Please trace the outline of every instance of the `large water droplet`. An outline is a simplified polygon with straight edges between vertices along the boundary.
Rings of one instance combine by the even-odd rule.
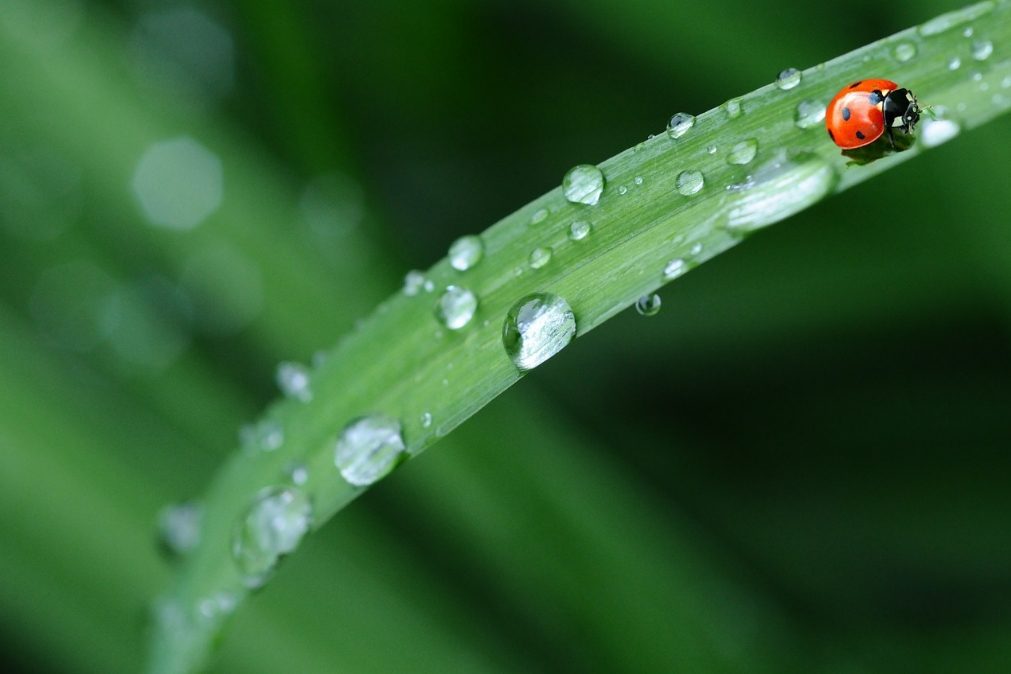
[[[547,247],[537,247],[529,254],[529,266],[534,269],[539,269],[545,266],[551,260],[552,254],[552,250]]]
[[[759,167],[747,181],[731,190],[736,195],[728,203],[727,228],[734,231],[745,232],[761,228],[785,218],[815,203],[829,193],[835,183],[836,175],[829,163],[815,155],[803,155],[790,158],[784,153]]]
[[[245,515],[240,521],[233,538],[232,555],[239,568],[245,575],[245,581],[248,586],[255,587],[262,585],[281,557],[293,551],[308,531],[311,523],[312,509],[308,497],[299,489],[292,487],[271,487],[260,492]]]
[[[481,260],[484,251],[482,241],[479,236],[473,235],[466,235],[458,239],[451,244],[448,255],[451,266],[458,271],[465,271],[473,267]]]
[[[993,44],[990,40],[978,40],[973,42],[971,49],[971,53],[974,59],[979,61],[983,61],[989,58],[992,54],[994,49]]]
[[[673,115],[670,119],[667,126],[667,133],[670,138],[675,139],[684,135],[687,131],[691,129],[695,122],[695,117],[688,113],[680,112]]]
[[[799,103],[795,111],[794,117],[795,125],[799,128],[804,129],[811,128],[820,124],[824,121],[826,109],[825,104],[817,101],[806,100]]]
[[[425,286],[427,279],[423,272],[416,270],[412,270],[407,273],[404,278],[403,291],[406,296],[416,296]]]
[[[783,90],[788,90],[793,88],[800,84],[802,77],[801,71],[795,68],[787,68],[780,72],[777,77],[776,82],[777,87]]]
[[[663,271],[663,276],[664,280],[669,281],[673,280],[684,274],[687,270],[687,265],[684,259],[676,258],[666,264]]]
[[[644,295],[639,298],[635,305],[635,309],[639,314],[647,317],[656,315],[661,309],[662,300],[658,294],[654,293],[648,295]]]
[[[370,415],[353,421],[345,427],[336,445],[335,464],[346,481],[355,486],[367,486],[386,476],[393,469],[406,448],[403,438],[399,421],[382,415]]]
[[[276,376],[276,381],[283,395],[305,402],[312,400],[311,380],[308,368],[298,363],[288,362],[283,362],[278,365]]]
[[[199,544],[201,533],[201,524],[203,516],[203,509],[199,504],[192,502],[184,502],[164,507],[158,517],[159,539],[165,551],[172,556],[182,556],[190,552]]]
[[[727,155],[726,161],[730,164],[735,165],[745,165],[751,162],[754,158],[757,152],[758,146],[757,140],[753,139],[748,139],[737,143],[732,148]]]
[[[677,175],[676,182],[676,187],[678,192],[683,195],[688,196],[698,193],[704,186],[704,177],[701,171],[695,170],[686,170]]]
[[[940,118],[938,119],[927,119],[923,121],[920,133],[920,142],[924,147],[929,148],[935,147],[944,143],[956,137],[960,132],[960,125],[953,120]]]
[[[575,166],[566,173],[562,182],[564,196],[569,202],[590,205],[597,205],[604,188],[604,177],[600,169],[593,165],[584,164]]]
[[[900,62],[908,62],[917,55],[917,48],[913,43],[907,42],[902,42],[895,46],[892,51],[893,57]]]
[[[569,238],[574,241],[579,241],[584,239],[591,233],[591,226],[589,222],[583,221],[574,221],[570,227]]]
[[[505,319],[503,330],[503,341],[506,353],[520,371],[532,370],[556,354],[571,342],[576,332],[576,321],[572,311],[565,299],[549,293],[535,293],[522,298],[512,306]]]
[[[436,309],[436,316],[443,325],[451,330],[459,330],[468,324],[475,314],[478,304],[478,299],[473,292],[465,288],[451,285],[447,287],[438,302]]]

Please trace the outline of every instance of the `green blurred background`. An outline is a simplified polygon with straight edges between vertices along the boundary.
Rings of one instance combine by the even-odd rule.
[[[246,423],[276,395],[272,375],[279,360],[308,361],[399,286],[404,270],[432,265],[456,236],[476,232],[557,184],[568,166],[602,160],[658,131],[673,111],[700,112],[768,82],[785,66],[807,67],[957,6],[937,1],[820,3],[670,2],[657,0],[364,2],[109,0],[2,0],[0,18],[0,645],[6,672],[131,672],[142,668],[146,603],[165,586],[171,570],[154,545],[157,513],[168,502],[198,496]],[[317,534],[237,616],[211,669],[220,672],[978,672],[1011,670],[1011,232],[1008,166],[1011,119],[1006,117],[773,228],[663,289],[664,311],[649,320],[628,311],[567,349],[427,453],[373,489]]]

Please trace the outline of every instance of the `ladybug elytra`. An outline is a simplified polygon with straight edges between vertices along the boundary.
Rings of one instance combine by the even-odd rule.
[[[865,79],[853,83],[839,91],[827,106],[825,120],[828,133],[835,144],[846,150],[867,146],[885,134],[894,149],[893,129],[898,128],[905,133],[911,133],[919,119],[921,110],[913,93],[892,81],[884,79]]]

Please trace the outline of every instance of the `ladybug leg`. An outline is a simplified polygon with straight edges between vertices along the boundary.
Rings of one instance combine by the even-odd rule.
[[[896,148],[894,140],[894,135],[892,127],[888,126],[886,130],[886,134],[891,148],[894,151]]]

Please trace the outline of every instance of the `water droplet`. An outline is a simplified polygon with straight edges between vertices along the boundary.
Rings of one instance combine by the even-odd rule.
[[[537,247],[529,254],[529,266],[534,269],[539,269],[545,266],[550,260],[552,256],[552,250],[547,247]]]
[[[205,220],[221,206],[223,195],[223,170],[220,158],[191,137],[181,137],[156,143],[149,147],[138,162],[132,178],[132,190],[149,222],[154,225],[173,229],[186,230],[194,228]]]
[[[638,176],[634,177],[633,181],[636,186],[640,186],[643,184],[644,180],[642,176]]]
[[[207,621],[211,621],[231,614],[238,605],[238,598],[234,594],[227,592],[218,592],[211,596],[197,601],[197,609],[200,618]]]
[[[276,381],[283,395],[308,403],[312,398],[310,371],[303,365],[291,362],[283,362],[278,365],[276,376]]]
[[[624,185],[620,185],[617,190],[619,195],[624,195],[628,192],[628,188]]]
[[[757,140],[753,139],[748,139],[736,143],[731,149],[727,156],[727,163],[734,165],[745,165],[751,162],[754,158],[757,152],[758,146]]]
[[[732,99],[726,102],[725,107],[726,112],[729,119],[734,119],[740,116],[742,112],[742,108],[740,99]]]
[[[701,171],[695,170],[687,170],[681,172],[676,179],[676,187],[678,192],[683,195],[688,196],[698,193],[704,186],[704,177]]]
[[[1004,88],[1011,88],[1011,75],[1007,75],[1002,79],[1001,86]]]
[[[947,65],[948,69],[954,71],[961,67],[961,59],[958,57],[953,57],[948,60]]]
[[[782,90],[788,90],[793,88],[800,84],[802,77],[801,71],[795,68],[788,68],[783,70],[777,75],[776,86]]]
[[[941,118],[936,119],[927,119],[923,121],[920,133],[920,142],[924,147],[931,148],[942,144],[956,137],[960,132],[960,125],[953,120]],[[943,114],[943,111],[937,109],[938,115]]]
[[[969,38],[974,34],[974,30],[972,26],[965,28],[962,33],[964,37]]]
[[[404,278],[403,291],[406,296],[415,296],[422,290],[427,280],[423,272],[416,270],[412,270],[407,273]]]
[[[308,481],[309,475],[308,469],[304,464],[298,463],[291,466],[288,471],[289,476],[293,484],[297,486],[302,486]]]
[[[663,276],[664,280],[669,281],[673,280],[684,274],[687,270],[687,265],[683,259],[679,258],[675,258],[666,264],[663,271]]]
[[[689,251],[690,255],[694,257],[699,255],[703,249],[703,244],[700,242],[694,244]]]
[[[162,509],[158,517],[159,540],[164,550],[172,556],[182,556],[190,552],[199,544],[201,533],[201,524],[203,516],[203,508],[195,502],[184,502],[168,506]]]
[[[421,423],[423,428],[430,428],[433,422],[433,417],[431,413],[426,411],[421,416]]]
[[[635,309],[639,314],[647,317],[656,315],[660,311],[662,302],[660,296],[655,294],[644,295],[639,298],[635,305]]]
[[[424,283],[423,288],[425,292],[430,293],[435,290],[435,285],[434,281],[430,279],[426,279]]]
[[[556,354],[571,342],[576,332],[576,321],[572,311],[565,299],[549,293],[536,293],[524,297],[514,304],[507,314],[503,328],[503,341],[506,353],[519,370],[525,372],[535,368]]]
[[[448,255],[451,266],[458,271],[465,271],[475,266],[481,259],[483,255],[484,249],[482,241],[478,235],[467,235],[459,238],[451,244]]]
[[[989,58],[992,54],[994,49],[993,44],[990,40],[978,40],[973,42],[971,49],[971,53],[973,58],[978,61],[983,61]]]
[[[819,125],[824,121],[826,108],[825,104],[817,101],[806,100],[799,103],[795,111],[794,120],[797,127],[803,129],[807,129]]]
[[[450,285],[446,289],[441,296],[436,307],[436,315],[439,321],[450,330],[459,330],[468,324],[475,314],[478,304],[478,299],[474,293],[466,288]]]
[[[584,239],[591,233],[591,226],[589,222],[583,221],[574,221],[570,227],[569,238],[574,241],[579,241]]]
[[[836,181],[836,175],[829,163],[816,155],[808,154],[791,157],[782,154],[759,167],[747,182],[734,191],[735,197],[728,202],[727,227],[730,231],[745,232],[761,228],[790,216],[818,201],[830,192]]]
[[[596,205],[603,191],[605,182],[604,177],[600,169],[593,165],[585,164],[575,166],[565,174],[562,185],[565,198],[570,202],[588,205]]]
[[[241,435],[243,444],[251,451],[262,451],[271,452],[280,448],[284,441],[284,431],[280,423],[274,420],[264,420],[254,426],[243,427]]]
[[[718,147],[714,144],[712,144],[706,147],[707,154],[712,155],[716,154],[718,151]]]
[[[355,486],[365,486],[370,485],[390,473],[406,449],[399,421],[382,415],[370,415],[353,421],[345,427],[336,445],[335,464],[346,481]]]
[[[907,42],[903,42],[896,45],[893,49],[892,53],[895,59],[901,62],[908,62],[917,55],[917,47],[912,43]]]
[[[695,122],[695,117],[688,113],[680,112],[673,115],[670,119],[667,126],[667,133],[670,138],[675,139],[684,135],[687,131],[691,129]]]
[[[535,225],[541,223],[548,217],[549,213],[547,209],[541,208],[533,213],[531,219],[531,223]]]
[[[300,490],[293,487],[271,487],[260,492],[239,524],[232,541],[232,555],[239,568],[246,576],[245,581],[248,586],[255,587],[262,585],[281,557],[293,551],[308,531],[311,523],[312,509],[308,497]]]

